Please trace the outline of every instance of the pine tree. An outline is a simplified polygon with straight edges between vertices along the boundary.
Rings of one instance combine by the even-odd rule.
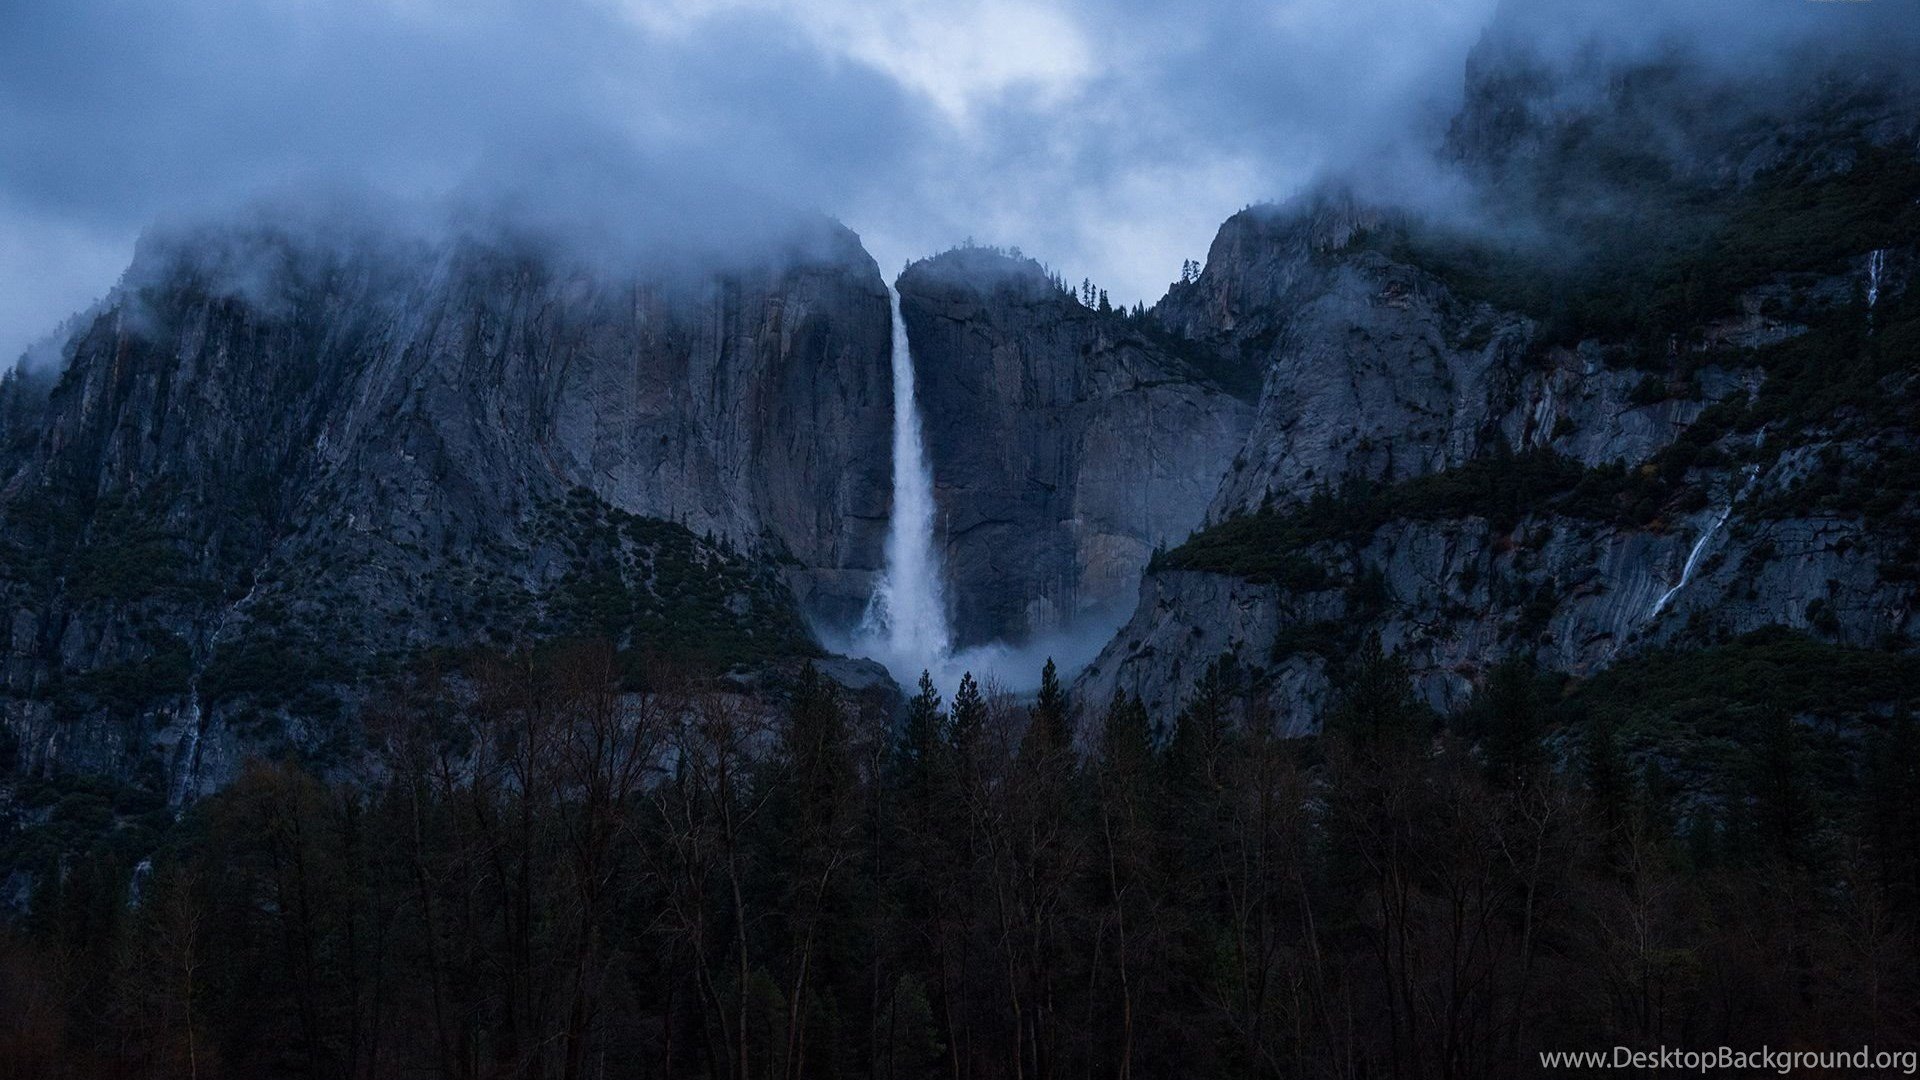
[[[1897,910],[1910,912],[1920,905],[1920,732],[1910,711],[1901,710],[1886,729],[1868,740],[1862,813],[1866,826],[1866,838],[1884,887]]]
[[[1067,696],[1059,679],[1055,662],[1049,657],[1043,668],[1040,687],[1032,713],[1032,725],[1039,733],[1049,751],[1062,751],[1070,749],[1072,744],[1071,721]]]
[[[1815,814],[1807,784],[1805,757],[1798,732],[1791,717],[1784,710],[1773,709],[1762,719],[1755,744],[1749,752],[1749,801],[1753,811],[1749,839],[1758,858],[1787,865],[1805,865],[1811,858],[1810,844]]]
[[[1152,735],[1149,717],[1143,702],[1126,694],[1124,690],[1116,688],[1103,721],[1102,762],[1108,769],[1132,772],[1144,766],[1152,755]]]
[[[963,764],[971,761],[978,748],[978,741],[985,724],[986,705],[978,685],[972,674],[968,672],[963,675],[951,704],[947,735],[947,741],[957,760]]]
[[[1098,311],[1104,314],[1113,312],[1106,290],[1102,289],[1098,293]]]
[[[808,663],[803,666],[795,685],[779,759],[785,766],[771,793],[764,852],[773,872],[772,901],[783,918],[791,948],[807,959],[788,972],[779,988],[764,974],[757,989],[764,995],[791,1003],[797,1023],[818,1033],[788,1044],[796,1054],[829,1059],[834,1040],[831,1015],[822,1011],[821,998],[830,994],[831,951],[845,925],[840,916],[847,905],[852,876],[846,866],[854,854],[857,835],[857,774],[852,747],[835,685]]]
[[[1377,745],[1410,739],[1421,733],[1424,711],[1414,699],[1405,662],[1398,657],[1384,653],[1378,634],[1370,634],[1349,667],[1346,692],[1326,722],[1327,731],[1360,744]]]
[[[1583,751],[1584,777],[1587,789],[1610,833],[1616,831],[1625,822],[1629,792],[1629,785],[1618,741],[1610,722],[1602,718],[1595,718],[1586,729]]]
[[[1224,654],[1211,662],[1196,683],[1186,706],[1178,715],[1168,749],[1169,766],[1175,785],[1185,788],[1198,788],[1212,783],[1214,768],[1225,756],[1224,746],[1228,740],[1233,701],[1238,681],[1238,665],[1232,654]]]
[[[1480,711],[1482,748],[1490,782],[1504,788],[1521,787],[1530,779],[1540,763],[1539,718],[1536,697],[1536,676],[1531,664],[1519,658],[1510,658],[1496,666],[1489,678]]]
[[[923,670],[918,682],[917,693],[909,700],[905,717],[896,738],[894,759],[901,786],[911,794],[922,797],[929,795],[933,774],[938,762],[946,718],[941,709],[941,698],[928,671]]]
[[[1675,810],[1676,793],[1674,785],[1658,758],[1649,758],[1641,771],[1638,806],[1639,815],[1646,828],[1655,835],[1666,838],[1675,836],[1677,824]]]
[[[810,661],[803,666],[794,687],[784,756],[793,772],[798,804],[795,809],[803,829],[831,832],[837,815],[843,814],[853,782],[853,767],[848,736],[834,683],[819,674]]]

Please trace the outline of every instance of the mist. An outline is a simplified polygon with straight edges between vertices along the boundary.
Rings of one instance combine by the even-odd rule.
[[[434,222],[527,222],[598,255],[734,256],[788,225],[822,215],[845,222],[886,269],[968,239],[1020,247],[1073,279],[1090,276],[1119,302],[1155,301],[1231,212],[1340,176],[1397,203],[1446,202],[1452,181],[1435,163],[1471,48],[1490,32],[1560,61],[1684,49],[1756,86],[1805,59],[1854,49],[1896,60],[1914,56],[1917,21],[1907,0],[1647,3],[1472,1],[1439,9],[1413,0],[1230,2],[1195,12],[1130,0],[1071,3],[994,0],[884,4],[863,0],[560,0],[294,2],[23,0],[0,12],[0,355],[13,355],[104,293],[127,265],[139,234],[156,223],[214,219],[269,196],[359,189]]]
[[[942,696],[950,700],[963,675],[971,674],[983,688],[992,688],[1019,696],[1031,695],[1038,688],[1045,663],[1052,660],[1062,680],[1070,683],[1100,652],[1126,622],[1131,611],[1117,610],[1086,613],[1062,625],[1017,641],[994,641],[953,650],[917,665],[907,661],[885,663],[898,685],[911,693],[921,670],[925,670]],[[866,646],[855,633],[816,624],[812,629],[828,651],[849,655],[866,655]]]

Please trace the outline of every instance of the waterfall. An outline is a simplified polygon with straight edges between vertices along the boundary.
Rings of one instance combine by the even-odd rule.
[[[1653,605],[1648,615],[1649,621],[1659,616],[1673,598],[1687,586],[1701,557],[1710,541],[1727,522],[1739,500],[1753,484],[1758,472],[1758,465],[1748,466],[1745,482],[1694,543],[1684,563],[1680,580],[1660,596]]]
[[[137,909],[141,906],[147,882],[151,879],[153,868],[153,858],[149,856],[141,859],[134,868],[130,876],[127,898],[127,909]]]
[[[198,695],[198,678],[197,673],[189,684],[189,694],[184,716],[184,732],[177,757],[175,776],[169,791],[168,806],[177,811],[184,806],[197,787],[200,758],[200,744],[204,718]]]
[[[939,560],[934,545],[935,508],[932,476],[926,454],[916,395],[914,368],[898,292],[889,285],[892,332],[891,368],[893,381],[892,506],[885,546],[885,566],[856,634],[857,648],[886,665],[896,679],[909,688],[923,669],[940,669],[952,651]]]
[[[1734,505],[1730,502],[1716,517],[1695,542],[1683,566],[1682,574],[1678,582],[1661,595],[1654,604],[1648,616],[1650,620],[1658,616],[1667,605],[1689,582],[1699,559],[1708,543],[1725,523],[1732,511]]]
[[[1866,292],[1867,307],[1870,311],[1877,303],[1885,261],[1886,249],[1876,249],[1870,253],[1867,267],[1868,277]]]
[[[199,695],[199,683],[205,662],[195,662],[188,681],[188,696],[183,716],[184,730],[176,757],[175,772],[169,784],[168,804],[178,816],[185,804],[197,794],[202,755],[201,744],[209,718],[202,707]],[[257,569],[246,593],[222,613],[208,638],[209,655],[233,616],[252,601],[259,587],[259,577]]]

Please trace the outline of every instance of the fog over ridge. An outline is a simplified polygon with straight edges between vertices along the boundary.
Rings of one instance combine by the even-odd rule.
[[[1219,221],[1243,205],[1286,197],[1330,174],[1360,178],[1362,193],[1405,203],[1444,197],[1449,179],[1431,163],[1457,102],[1467,53],[1488,31],[1553,58],[1646,56],[1678,46],[1760,85],[1775,68],[1854,49],[1898,62],[1917,55],[1914,0],[1653,3],[1649,0],[1480,0],[1439,10],[1412,0],[1231,2],[1179,13],[1139,1],[955,0],[950,4],[775,0],[501,0],[460,6],[425,0],[182,0],[176,3],[24,0],[0,12],[0,355],[13,355],[105,291],[127,263],[137,234],[155,223],[213,218],[272,193],[367,188],[398,205],[511,207],[518,218],[611,250],[738,251],[793,214],[829,214],[858,232],[885,272],[968,238],[1019,247],[1074,279],[1090,275],[1120,302],[1156,300],[1185,258],[1203,256]]]

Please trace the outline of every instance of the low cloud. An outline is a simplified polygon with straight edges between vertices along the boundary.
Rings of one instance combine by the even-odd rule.
[[[213,214],[272,191],[366,187],[396,199],[505,206],[612,245],[641,246],[689,236],[751,237],[769,214],[817,210],[858,230],[885,270],[967,238],[1022,247],[1074,278],[1091,275],[1120,301],[1157,298],[1185,258],[1203,255],[1217,222],[1244,204],[1286,196],[1328,172],[1364,173],[1413,193],[1458,95],[1465,55],[1490,22],[1565,56],[1594,45],[1625,52],[1683,41],[1724,65],[1763,72],[1796,45],[1864,40],[1911,57],[1913,0],[1652,3],[1646,0],[1431,4],[1410,0],[1234,0],[1193,10],[1135,0],[1033,0],[478,0],[15,0],[0,15],[0,352],[12,353],[106,290],[145,226]]]

